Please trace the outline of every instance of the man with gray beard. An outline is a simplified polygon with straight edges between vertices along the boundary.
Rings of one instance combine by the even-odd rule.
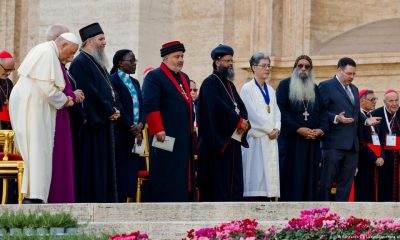
[[[296,59],[291,77],[281,81],[276,92],[277,98],[277,102],[281,112],[281,133],[278,140],[280,161],[281,197],[282,201],[313,201],[317,200],[318,192],[317,190],[319,177],[319,165],[321,158],[320,139],[327,130],[326,121],[322,121],[326,116],[318,88],[314,82],[312,71],[312,61],[310,57],[306,55],[301,55]]]
[[[76,202],[114,202],[118,201],[116,184],[114,142],[114,121],[120,117],[120,112],[116,107],[117,95],[112,86],[109,77],[107,69],[108,63],[104,53],[106,43],[103,31],[98,23],[93,23],[79,30],[82,41],[81,53],[75,58],[71,65],[70,70],[73,82],[76,82],[76,87],[85,91],[85,98],[83,102],[80,106],[83,110],[81,115],[75,115],[73,130],[78,137],[73,140],[78,142],[73,145],[78,147],[75,162],[75,180]]]

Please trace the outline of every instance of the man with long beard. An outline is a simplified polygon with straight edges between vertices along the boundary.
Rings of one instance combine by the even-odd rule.
[[[197,115],[199,135],[198,151],[199,153],[199,177],[200,201],[240,201],[243,197],[243,176],[241,152],[241,145],[248,147],[245,135],[250,126],[247,120],[247,111],[233,83],[234,76],[233,65],[233,57],[234,51],[230,46],[224,45],[219,45],[210,53],[213,60],[213,73],[203,81],[198,99],[198,110]]]
[[[277,89],[277,102],[281,112],[281,134],[278,140],[279,144],[280,160],[281,195],[283,201],[313,201],[317,200],[318,193],[317,189],[319,173],[318,166],[321,160],[320,139],[327,130],[327,126],[324,126],[322,119],[325,115],[318,88],[314,82],[312,71],[312,61],[310,57],[306,55],[301,55],[296,59],[291,77],[281,81]]]
[[[120,117],[120,113],[116,106],[117,95],[114,90],[110,81],[108,72],[106,68],[108,64],[104,52],[106,43],[103,31],[98,23],[93,23],[79,30],[82,41],[81,53],[75,58],[70,67],[70,72],[73,78],[76,82],[76,87],[85,91],[85,99],[81,106],[83,109],[83,116],[75,116],[74,123],[79,122],[79,125],[75,125],[73,131],[78,131],[79,139],[73,139],[79,143],[73,145],[78,147],[75,162],[75,189],[77,202],[115,202],[118,200],[116,184],[114,141],[114,121]]]

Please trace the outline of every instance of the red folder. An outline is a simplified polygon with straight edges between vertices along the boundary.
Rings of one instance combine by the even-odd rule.
[[[2,106],[2,111],[0,113],[0,119],[1,121],[5,121],[10,122],[10,118],[8,109],[9,108],[5,105]]]

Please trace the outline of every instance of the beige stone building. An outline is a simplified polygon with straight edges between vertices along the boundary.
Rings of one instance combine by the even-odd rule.
[[[335,74],[337,60],[344,55],[354,58],[358,64],[355,83],[360,88],[370,88],[376,90],[380,97],[385,90],[391,88],[400,90],[400,0],[335,0],[204,0],[200,1],[186,0],[66,0],[62,1],[46,0],[0,0],[0,49],[6,49],[14,53],[19,63],[31,47],[44,40],[44,34],[47,27],[54,23],[65,23],[75,34],[82,27],[93,22],[99,22],[106,34],[107,52],[110,62],[115,51],[122,48],[133,49],[139,60],[136,77],[141,79],[143,69],[150,66],[158,66],[160,62],[159,50],[162,43],[174,40],[181,40],[187,47],[184,70],[193,79],[199,83],[212,71],[210,52],[219,43],[230,44],[235,50],[237,82],[238,87],[251,75],[248,71],[248,58],[256,51],[264,51],[271,55],[273,68],[271,76],[271,85],[276,86],[279,81],[289,75],[295,58],[301,54],[308,54],[313,58],[315,74],[318,80],[328,79]]]

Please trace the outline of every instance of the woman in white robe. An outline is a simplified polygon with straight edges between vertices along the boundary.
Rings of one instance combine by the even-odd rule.
[[[248,116],[251,126],[247,136],[247,140],[249,144],[250,148],[242,148],[243,175],[244,179],[244,197],[266,197],[271,198],[280,196],[279,167],[279,156],[277,139],[281,125],[281,116],[277,103],[274,89],[266,83],[270,72],[270,60],[267,54],[261,53],[255,53],[250,60],[250,65],[254,74],[254,78],[243,86],[240,95],[248,111]]]

